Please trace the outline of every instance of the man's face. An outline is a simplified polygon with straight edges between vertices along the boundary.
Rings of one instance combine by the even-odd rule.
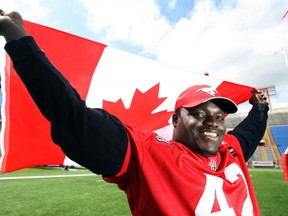
[[[226,128],[224,124],[224,112],[216,105],[209,101],[192,108],[180,108],[176,114],[174,114],[172,119],[174,127],[173,136],[173,140],[174,140],[183,144],[193,151],[201,155],[208,157],[216,154],[218,150],[219,146],[223,141]]]

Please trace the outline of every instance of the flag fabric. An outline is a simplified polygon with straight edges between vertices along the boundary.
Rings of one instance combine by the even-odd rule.
[[[142,129],[153,130],[167,139],[171,138],[172,127],[170,123],[176,99],[179,94],[189,86],[197,84],[208,84],[215,88],[224,96],[231,98],[237,104],[247,101],[251,96],[252,87],[215,79],[208,76],[200,75],[191,72],[167,65],[99,43],[64,32],[30,22],[25,21],[25,26],[27,30],[35,39],[47,56],[69,81],[79,93],[82,99],[86,100],[87,106],[103,108],[115,115],[123,121],[131,123]],[[28,167],[47,165],[69,165],[74,163],[66,157],[58,146],[54,144],[50,136],[50,123],[43,117],[28,93],[25,87],[16,73],[8,56],[6,55],[5,73],[1,73],[3,97],[1,141],[1,149],[0,172],[5,173]]]

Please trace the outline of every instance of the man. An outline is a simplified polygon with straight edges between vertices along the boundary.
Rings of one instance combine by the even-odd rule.
[[[33,39],[24,29],[21,16],[16,12],[6,13],[0,10],[0,34],[4,36],[7,43],[5,47],[13,62],[14,67],[43,115],[51,122],[51,135],[54,142],[59,145],[68,157],[98,174],[102,174],[106,181],[115,183],[126,193],[132,214],[137,215],[225,215],[260,215],[259,209],[245,161],[252,155],[263,135],[266,127],[268,107],[267,101],[255,91],[250,101],[253,106],[246,119],[242,122],[229,134],[225,134],[226,128],[224,122],[225,113],[236,113],[237,108],[233,101],[220,96],[217,91],[206,85],[193,86],[184,91],[177,99],[172,120],[174,128],[172,141],[168,141],[151,132],[139,130],[133,126],[120,121],[102,109],[92,109],[87,107],[73,87],[69,83],[46,57],[44,52],[39,48]]]

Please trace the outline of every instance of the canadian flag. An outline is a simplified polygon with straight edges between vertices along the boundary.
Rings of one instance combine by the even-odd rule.
[[[171,138],[172,127],[170,125],[170,119],[173,112],[175,102],[178,95],[189,86],[197,84],[207,84],[217,89],[222,95],[230,98],[239,104],[248,100],[251,96],[252,87],[237,84],[197,74],[157,62],[153,60],[139,56],[70,34],[33,23],[25,21],[26,29],[35,39],[41,48],[53,63],[70,82],[86,102],[89,107],[98,107],[106,109],[123,121],[135,124],[139,128],[155,131],[167,139]],[[28,93],[25,87],[16,73],[8,56],[6,56],[5,73],[1,74],[3,96],[1,142],[1,149],[0,172],[5,173],[32,166],[49,165],[69,165],[73,162],[66,157],[58,146],[54,144],[50,136],[50,123],[43,117]]]

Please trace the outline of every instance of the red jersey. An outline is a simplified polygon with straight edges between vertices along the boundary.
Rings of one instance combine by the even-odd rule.
[[[152,132],[140,131],[132,126],[126,125],[128,133],[129,139],[128,149],[122,170],[113,178],[103,178],[109,182],[113,182],[118,184],[119,188],[125,191],[133,215],[179,215],[184,216],[199,215],[223,215],[227,216],[234,215],[260,215],[258,206],[247,167],[242,152],[239,142],[235,136],[226,134],[218,152],[214,157],[204,157],[192,151],[182,144],[174,141],[168,141],[160,137],[156,134]]]

